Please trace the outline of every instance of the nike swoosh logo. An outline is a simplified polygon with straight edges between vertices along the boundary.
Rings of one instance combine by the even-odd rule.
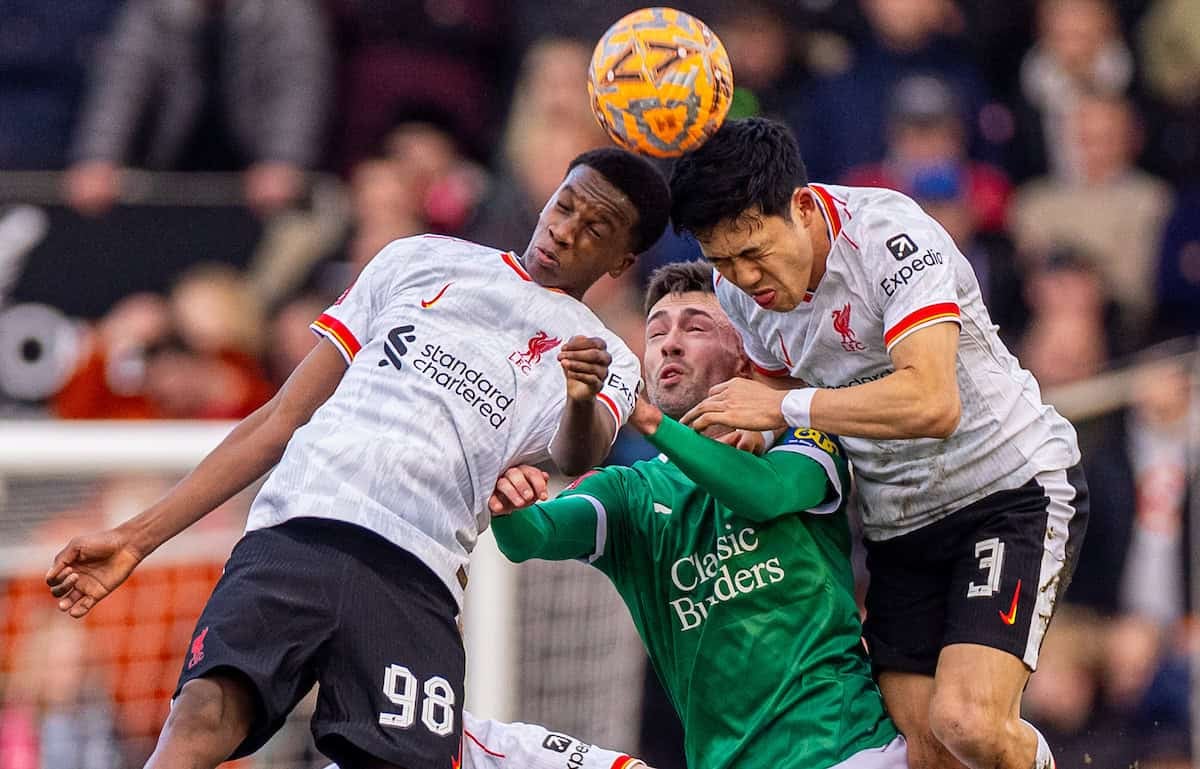
[[[1019,579],[1015,589],[1009,611],[1006,613],[997,611],[1003,622],[1009,625],[1013,625],[1015,621],[1019,600],[1022,581]]]
[[[430,300],[421,300],[420,305],[423,309],[427,309],[440,300],[452,283],[448,283]]]

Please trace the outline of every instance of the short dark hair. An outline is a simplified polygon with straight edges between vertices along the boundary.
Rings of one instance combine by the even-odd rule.
[[[673,202],[672,219],[677,230],[703,235],[722,221],[739,219],[752,209],[758,209],[764,217],[778,215],[790,220],[790,202],[794,189],[808,185],[807,172],[794,136],[786,125],[764,118],[729,120],[699,148],[680,157],[673,170],[670,186]]]
[[[648,315],[652,307],[666,295],[696,292],[715,294],[715,290],[712,267],[703,262],[691,261],[670,263],[656,269],[650,276],[643,307],[643,314]]]
[[[645,159],[627,151],[613,147],[607,147],[588,151],[574,158],[568,167],[568,173],[577,166],[584,165],[596,171],[630,199],[637,211],[638,217],[634,233],[634,252],[640,254],[654,245],[666,229],[671,209],[670,191],[664,177],[652,163]]]

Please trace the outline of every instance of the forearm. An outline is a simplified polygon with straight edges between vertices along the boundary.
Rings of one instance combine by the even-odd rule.
[[[582,496],[568,496],[516,510],[512,514],[493,518],[492,526],[499,550],[511,561],[519,563],[534,558],[549,560],[569,560],[586,556],[595,550],[597,518],[596,512],[590,501]]]
[[[121,525],[129,534],[132,547],[143,557],[200,519],[257,480],[279,461],[290,433],[285,434],[271,420],[274,401],[264,406],[245,419],[190,473],[154,505]]]
[[[838,389],[820,389],[813,395],[810,407],[810,426],[818,430],[841,435],[877,439],[945,438],[951,434],[957,425],[959,408],[957,390],[933,385],[911,369],[900,369],[874,382]],[[788,409],[789,403],[784,403],[784,416],[790,422],[795,416]]]
[[[809,509],[820,504],[826,496],[827,478],[823,469],[814,461],[789,453],[778,453],[760,457],[710,439],[664,416],[657,430],[646,438],[693,481],[727,507],[742,516],[759,521],[764,521],[786,514]]]
[[[568,398],[555,436],[551,444],[550,453],[558,468],[567,475],[578,475],[599,464],[605,459],[614,439],[616,424],[610,412],[598,399],[579,401]]]

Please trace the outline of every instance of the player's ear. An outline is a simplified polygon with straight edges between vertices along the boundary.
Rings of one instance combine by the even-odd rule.
[[[613,278],[618,278],[623,274],[633,265],[636,260],[636,255],[631,252],[626,252],[607,273]]]
[[[806,186],[795,188],[791,197],[790,206],[791,219],[795,223],[803,225],[807,224],[811,216],[818,215],[816,202],[811,189]]]

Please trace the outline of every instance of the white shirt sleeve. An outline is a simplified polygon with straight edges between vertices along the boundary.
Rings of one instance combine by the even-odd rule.
[[[631,769],[645,764],[625,754],[588,744],[568,735],[551,732],[541,726],[522,723],[507,723],[476,718],[464,710],[462,769]]]
[[[908,202],[898,214],[895,206],[890,212],[872,215],[864,223],[863,254],[872,302],[879,308],[883,321],[885,347],[889,352],[897,343],[918,330],[941,322],[953,322],[961,325],[955,261],[961,257],[955,244],[946,231],[914,203]]]
[[[612,358],[607,379],[597,397],[607,408],[614,418],[618,429],[625,424],[635,405],[637,394],[641,384],[641,373],[640,362],[624,342],[615,334],[609,332],[602,335]]]
[[[314,333],[331,341],[349,364],[375,333],[374,322],[402,274],[405,261],[420,250],[421,237],[413,237],[392,242],[371,259],[356,279],[330,307],[325,310],[310,326]]]
[[[751,301],[747,295],[729,281],[723,279],[714,271],[715,293],[722,308],[736,329],[742,341],[746,353],[756,371],[766,376],[776,377],[790,375],[790,367],[778,357],[764,341],[758,338],[754,331],[750,328],[742,307],[744,302]]]

